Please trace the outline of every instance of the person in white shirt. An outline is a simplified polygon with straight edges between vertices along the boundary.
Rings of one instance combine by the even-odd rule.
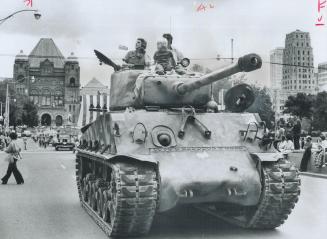
[[[284,150],[286,146],[287,140],[286,142],[286,138],[287,137],[283,136],[281,137],[281,141],[278,146],[278,150],[281,152],[284,151]]]
[[[294,144],[292,140],[292,138],[289,134],[285,139],[285,136],[282,136],[282,139],[281,144],[280,142],[278,149],[279,147],[280,152],[288,154],[286,153],[288,153],[294,150]]]
[[[323,148],[326,149],[327,147],[327,141],[325,136],[323,135],[320,136],[321,140],[321,143],[320,143]]]
[[[290,151],[294,150],[294,144],[291,136],[287,136],[286,138],[287,140],[285,148],[285,150],[289,150]]]

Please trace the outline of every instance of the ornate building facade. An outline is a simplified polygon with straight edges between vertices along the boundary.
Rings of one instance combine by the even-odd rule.
[[[77,123],[80,107],[80,68],[76,57],[72,54],[66,59],[57,47],[52,39],[48,38],[41,38],[39,42],[28,56],[24,55],[22,51],[16,56],[14,67],[14,76],[15,88],[17,97],[27,97],[35,103],[38,107],[39,120],[41,125],[51,126],[72,125],[76,125]]]

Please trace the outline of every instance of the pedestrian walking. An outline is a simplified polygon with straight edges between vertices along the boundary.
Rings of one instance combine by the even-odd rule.
[[[24,150],[27,150],[27,138],[25,135],[23,138],[24,146]]]
[[[312,142],[311,143],[312,139],[309,135],[308,137],[307,135],[306,140],[304,147],[305,150],[300,164],[300,171],[302,172],[306,172],[307,170],[308,164],[310,160],[311,156]]]
[[[301,143],[300,141],[301,147],[301,149],[304,149],[305,142],[304,137],[301,137]]]
[[[22,158],[20,153],[20,149],[16,141],[17,137],[17,133],[12,132],[9,136],[11,140],[11,141],[5,150],[6,154],[7,152],[6,161],[8,161],[8,167],[6,175],[0,180],[2,180],[2,184],[7,184],[7,182],[13,172],[17,184],[23,184],[24,180],[19,170],[18,169],[16,164],[18,160]]]
[[[301,132],[301,124],[300,120],[297,120],[296,124],[293,126],[292,130],[294,143],[294,147],[296,150],[300,149],[300,141],[299,143]]]

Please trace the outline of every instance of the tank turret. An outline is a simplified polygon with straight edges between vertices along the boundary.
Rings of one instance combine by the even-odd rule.
[[[133,107],[137,109],[152,106],[163,108],[180,107],[187,105],[197,108],[204,107],[210,101],[213,94],[211,84],[230,76],[239,72],[249,72],[260,68],[262,64],[261,58],[256,54],[248,54],[238,59],[236,63],[222,69],[217,70],[205,75],[198,74],[191,72],[181,75],[175,73],[160,75],[150,71],[130,70],[119,70],[114,72],[111,77],[110,110],[121,110],[129,107]],[[102,62],[106,62],[104,59]]]

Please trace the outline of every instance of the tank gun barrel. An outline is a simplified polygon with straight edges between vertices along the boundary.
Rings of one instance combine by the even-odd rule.
[[[261,68],[262,64],[262,60],[260,56],[252,53],[239,58],[237,62],[225,68],[217,70],[205,75],[194,81],[182,83],[179,83],[174,86],[174,89],[178,95],[183,95],[188,92],[192,91],[201,87],[223,79],[239,72],[249,72]]]

